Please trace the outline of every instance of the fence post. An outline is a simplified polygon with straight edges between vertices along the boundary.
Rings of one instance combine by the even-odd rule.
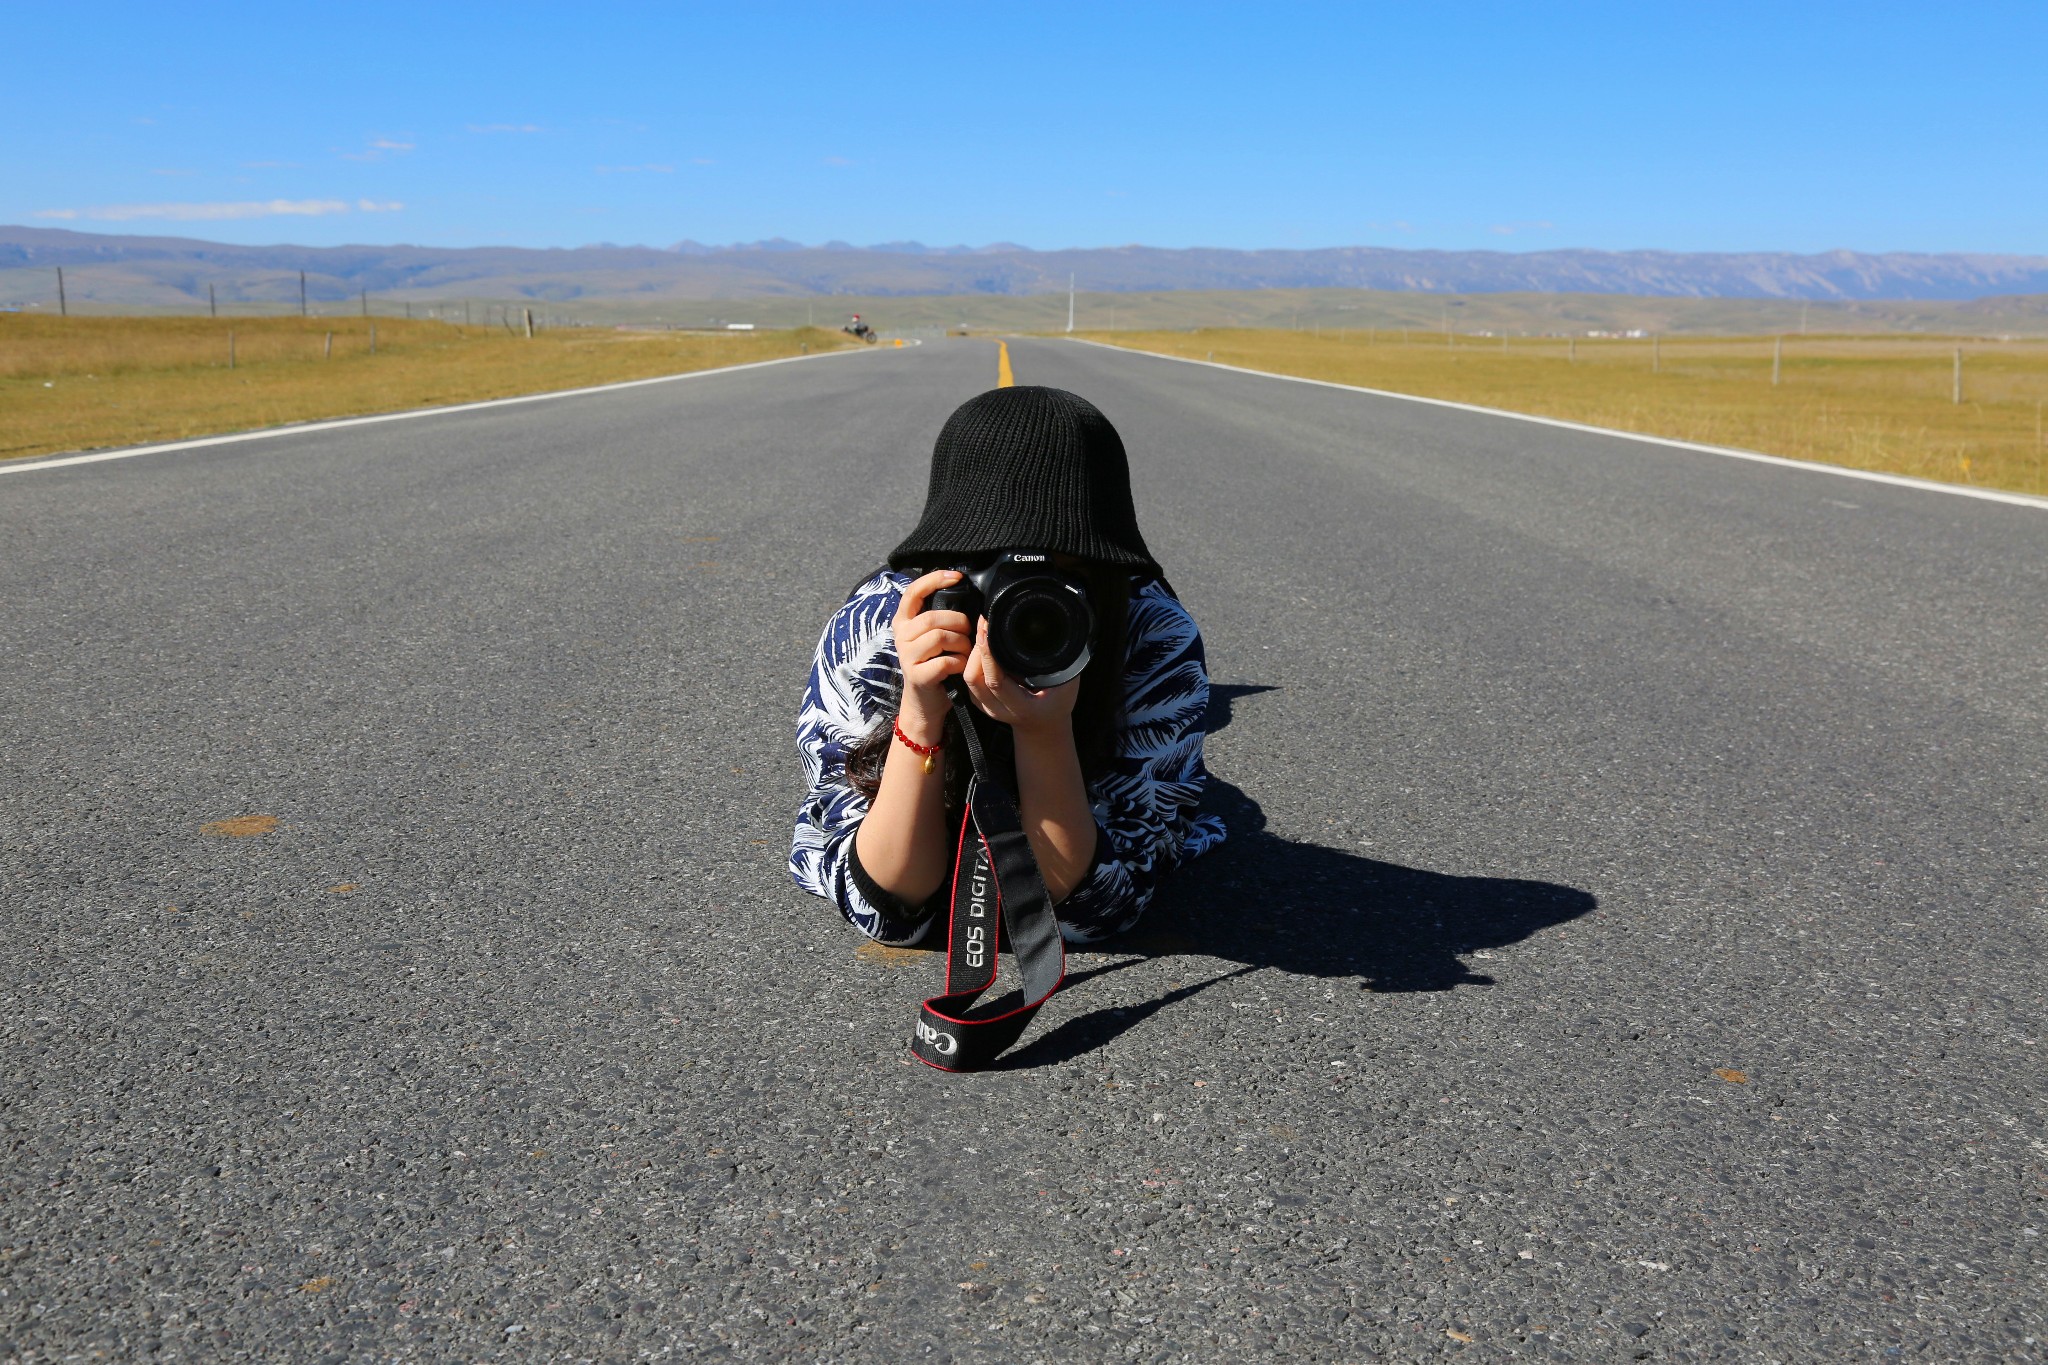
[[[209,282],[209,309],[210,317],[217,319],[217,304],[215,296],[215,288],[213,284]]]
[[[1959,346],[1954,349],[1953,361],[1952,400],[1952,405],[1960,405],[1962,401],[1962,351]]]
[[[532,308],[523,309],[525,339],[532,339],[534,331]]]
[[[1661,337],[1653,335],[1652,340],[1652,357],[1653,361],[1652,368],[1654,373],[1660,372],[1661,365],[1660,346]]]
[[[229,367],[232,371],[236,366],[236,336],[232,329],[228,334],[229,348]]]
[[[1782,337],[1776,337],[1774,343],[1771,384],[1776,387],[1780,382],[1782,354]]]
[[[360,294],[361,306],[361,315],[366,318],[368,317],[367,308],[367,293],[364,289]]]
[[[333,331],[328,331],[325,335],[325,339],[323,353],[323,359],[331,359]]]
[[[66,294],[62,268],[57,266],[56,272],[60,301],[60,316],[68,317],[68,302]]]
[[[369,329],[369,354],[374,355],[376,352],[376,329],[374,323],[371,323]]]
[[[1576,355],[1576,338],[1572,337],[1568,339],[1568,363],[1575,363]]]
[[[301,299],[301,309],[302,319],[306,317],[308,312],[307,301],[306,272],[301,269],[299,276]]]

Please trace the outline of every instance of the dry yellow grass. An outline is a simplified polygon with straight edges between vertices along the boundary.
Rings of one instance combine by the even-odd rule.
[[[530,341],[498,329],[395,319],[203,319],[0,315],[0,458],[187,438],[287,423],[495,398],[664,375],[838,348],[849,339],[821,329],[715,334],[568,329],[542,332]],[[228,368],[230,332],[234,336],[235,368]],[[370,354],[370,327],[375,324],[377,351]]]
[[[1241,329],[1091,333],[1090,338],[1136,349],[1547,416],[1607,427],[1844,466],[2030,493],[2048,493],[2048,342],[1886,337],[1785,337],[1779,384],[1772,385],[1774,337],[1603,340],[1510,339],[1458,336],[1448,345],[1444,333],[1325,329],[1321,332]],[[1959,345],[1963,353],[1963,403],[1952,403],[1952,356]]]

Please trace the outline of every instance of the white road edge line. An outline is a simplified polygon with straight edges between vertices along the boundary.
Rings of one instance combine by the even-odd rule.
[[[870,353],[867,349],[829,351],[585,387],[357,417],[323,420],[169,443],[46,458],[27,457],[11,461],[0,461],[0,475],[20,473],[330,430],[589,395],[731,373],[783,364]]]
[[[1299,383],[1487,415],[1672,448],[1922,490],[2048,510],[2048,497],[1954,485],[1928,480],[1781,457],[1738,449],[1689,442],[1489,407],[1284,374],[1159,353],[1078,338],[1062,337],[1054,339],[1135,355],[1217,369],[1263,378]]]

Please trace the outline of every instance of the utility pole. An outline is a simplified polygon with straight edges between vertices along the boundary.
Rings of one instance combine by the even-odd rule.
[[[301,310],[302,318],[307,317],[307,298],[306,277],[305,270],[300,270],[299,277],[301,300]]]
[[[215,288],[213,284],[209,282],[209,309],[210,317],[217,319],[217,304],[215,294]]]
[[[1075,276],[1070,271],[1069,309],[1066,327],[1066,332],[1073,333],[1075,326]]]
[[[60,301],[60,316],[68,316],[68,303],[66,295],[62,267],[57,267],[56,272]]]

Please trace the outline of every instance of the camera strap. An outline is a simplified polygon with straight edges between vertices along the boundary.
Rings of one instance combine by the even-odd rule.
[[[1036,1013],[1064,981],[1064,949],[1049,893],[1022,824],[1017,801],[1003,781],[991,772],[970,704],[956,692],[953,704],[973,768],[957,849],[952,886],[945,994],[923,1001],[911,1043],[913,1055],[937,1069],[959,1072],[983,1069],[1019,1038]],[[996,982],[999,947],[1009,948],[1018,965],[1021,989],[977,1006],[977,999]]]

